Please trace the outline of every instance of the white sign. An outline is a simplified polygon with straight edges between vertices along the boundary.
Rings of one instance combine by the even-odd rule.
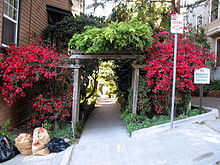
[[[177,14],[172,14],[171,17],[171,33],[178,33],[183,34],[183,15]]]
[[[199,68],[201,69],[196,69],[194,72],[194,84],[210,84],[210,69],[208,68]]]

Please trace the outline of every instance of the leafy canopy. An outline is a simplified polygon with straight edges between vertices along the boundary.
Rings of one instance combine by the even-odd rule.
[[[86,52],[87,53],[102,51],[123,50],[128,50],[139,51],[137,52],[143,51],[148,47],[150,47],[152,43],[152,39],[151,35],[152,35],[151,29],[148,25],[139,23],[134,21],[132,22],[127,22],[115,23],[103,28],[87,27],[86,31],[84,33],[80,34],[75,34],[69,42],[69,46],[70,46],[78,50],[81,50]]]

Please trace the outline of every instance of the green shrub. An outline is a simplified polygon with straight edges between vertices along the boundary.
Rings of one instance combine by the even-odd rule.
[[[210,92],[213,91],[220,90],[220,80],[213,80],[215,81],[211,81],[211,83],[203,86],[203,94],[206,95]],[[194,96],[199,96],[200,90],[201,89],[198,89],[191,94]]]
[[[65,122],[63,123],[58,125],[58,128],[52,131],[52,136],[55,137],[65,139],[65,138],[72,139],[73,139],[72,132],[73,134],[72,129],[72,124],[69,122]],[[80,137],[83,129],[83,123],[84,122],[80,121],[76,123],[75,132],[75,137],[78,138]]]
[[[52,130],[51,132],[52,127],[51,123],[45,122],[47,123],[42,124],[42,127],[45,128],[50,136],[51,138],[52,136]]]

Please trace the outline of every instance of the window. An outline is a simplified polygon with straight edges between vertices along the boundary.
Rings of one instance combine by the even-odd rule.
[[[220,66],[220,39],[218,39],[217,42],[217,53],[216,66]]]
[[[18,23],[18,12],[19,0],[4,0],[4,7],[3,22],[2,39],[2,44],[3,46],[7,46],[10,43],[17,43],[17,39]]]
[[[202,14],[198,16],[197,17],[196,24],[196,28],[197,30],[202,27],[203,21]]]
[[[219,4],[219,0],[212,0],[211,3],[211,22],[217,19],[219,14],[218,13]]]

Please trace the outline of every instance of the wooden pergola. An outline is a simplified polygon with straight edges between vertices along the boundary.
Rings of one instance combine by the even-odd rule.
[[[74,70],[73,98],[72,111],[72,121],[73,135],[75,135],[75,126],[76,124],[79,120],[79,114],[80,94],[80,76],[81,78],[80,72],[81,64],[81,60],[90,59],[132,59],[134,60],[132,64],[132,82],[133,96],[132,109],[132,113],[136,114],[137,110],[138,89],[139,79],[139,70],[144,68],[145,65],[137,65],[136,62],[137,58],[141,56],[139,55],[135,55],[130,52],[102,52],[96,53],[84,54],[83,52],[79,52],[71,50],[70,53],[71,56],[69,58],[71,62],[68,67]]]

